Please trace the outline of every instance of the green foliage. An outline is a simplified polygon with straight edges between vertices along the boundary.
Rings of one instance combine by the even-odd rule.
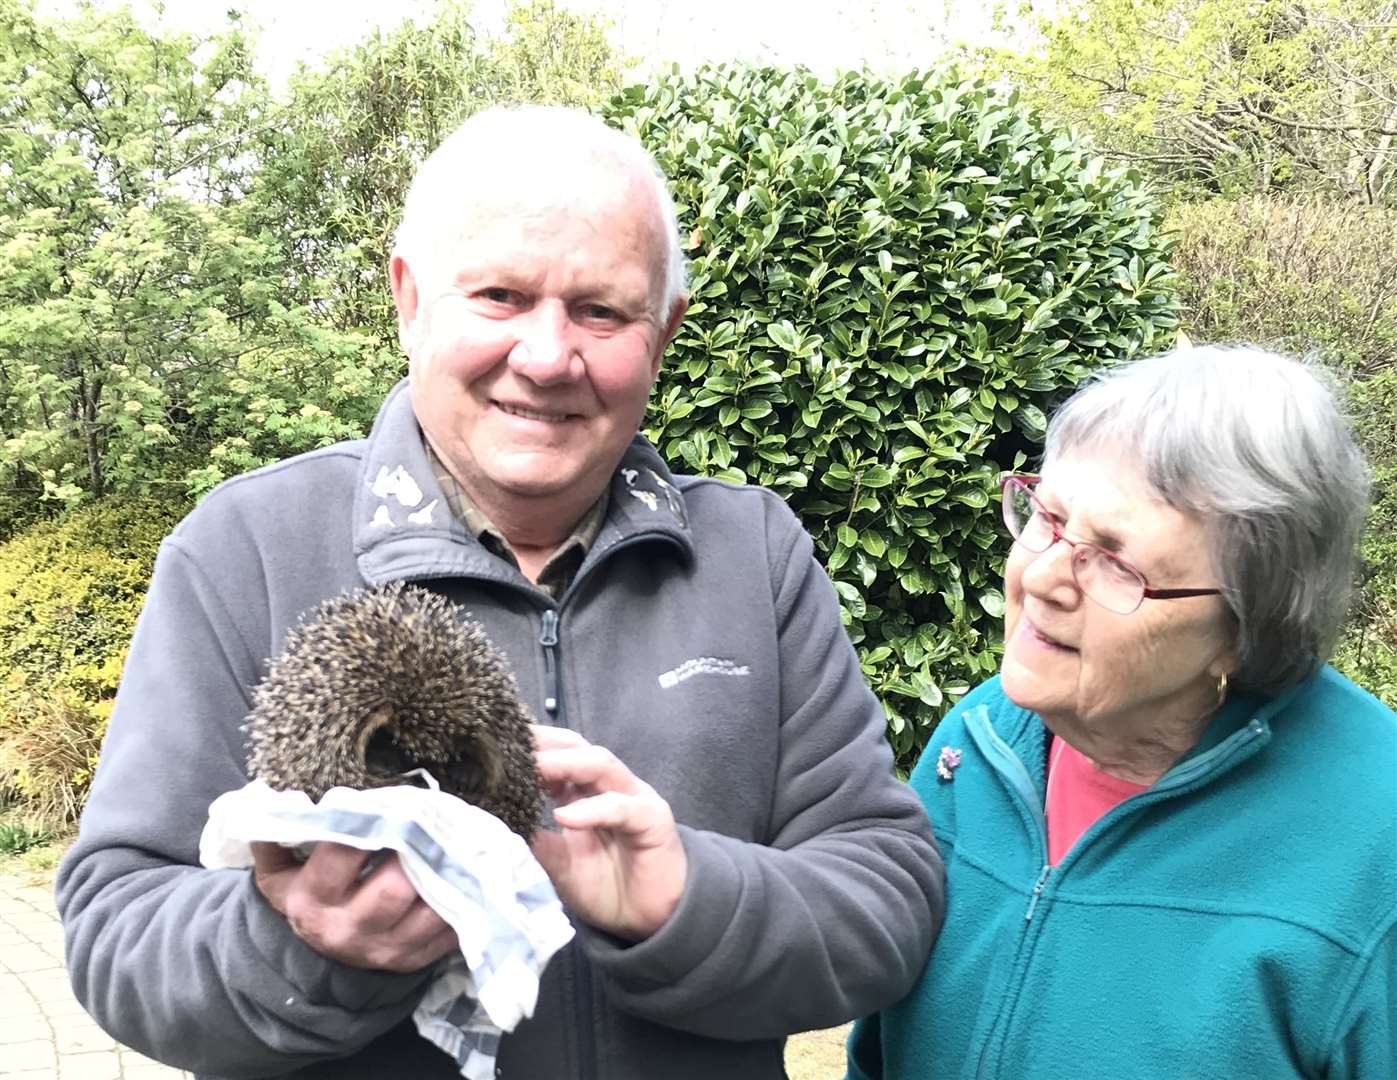
[[[41,681],[45,687],[64,686],[80,691],[87,700],[99,701],[114,692],[121,659],[140,608],[158,544],[185,507],[138,499],[109,499],[37,525],[0,546],[0,668],[7,672],[10,687]]]
[[[8,673],[0,689],[0,788],[15,793],[26,812],[56,827],[74,821],[93,766],[160,539],[169,531],[184,508],[145,500],[109,499],[34,526],[0,546],[0,669]]]
[[[806,72],[717,68],[630,88],[605,106],[608,120],[637,133],[655,154],[677,195],[691,259],[691,309],[662,371],[646,429],[670,461],[685,470],[770,486],[785,497],[812,533],[840,596],[847,627],[890,717],[890,739],[906,764],[953,699],[998,667],[1004,545],[998,518],[997,478],[1035,451],[1054,397],[1098,367],[1168,343],[1175,324],[1166,251],[1155,204],[1134,173],[1109,170],[1069,135],[1046,130],[1020,102],[982,82],[917,75],[894,81],[854,73],[826,83]]]
[[[1339,669],[1397,710],[1397,422],[1397,360],[1375,375],[1353,382],[1350,393],[1358,432],[1373,470],[1373,504],[1362,544],[1362,575],[1349,625],[1334,662]]]
[[[526,0],[512,5],[507,14],[505,34],[488,44],[488,81],[479,90],[481,97],[500,102],[545,102],[573,106],[592,106],[621,88],[621,61],[608,43],[605,23],[558,8],[552,0]]]
[[[1389,0],[1263,0],[1242,4],[1224,0],[1070,0],[1051,6],[1048,17],[1035,17],[1027,4],[1020,5],[1013,28],[1034,27],[1040,40],[1026,55],[1000,53],[996,67],[1006,70],[1054,114],[1089,131],[1113,154],[1148,164],[1181,185],[1197,185],[1210,192],[1261,194],[1281,190],[1325,190],[1372,203],[1393,203],[1397,194],[1397,11]]]
[[[1335,666],[1388,702],[1397,706],[1397,427],[1392,419],[1397,415],[1397,211],[1326,199],[1257,196],[1177,204],[1167,221],[1178,237],[1173,259],[1179,272],[1185,331],[1197,340],[1252,342],[1295,354],[1313,355],[1345,381],[1357,434],[1373,470],[1373,505],[1362,543],[1363,569],[1347,631],[1334,660]]]
[[[0,103],[0,143],[7,166],[0,176],[0,474],[19,491],[67,503],[108,493],[183,488],[224,430],[251,431],[241,398],[282,397],[326,380],[315,359],[355,353],[357,341],[314,327],[310,305],[293,308],[279,300],[276,246],[249,221],[243,196],[250,181],[249,134],[268,121],[269,100],[252,70],[249,44],[236,27],[201,44],[183,36],[157,37],[142,30],[128,12],[100,13],[83,7],[72,21],[45,23],[11,0],[0,1],[0,80],[15,90]],[[263,433],[262,461],[358,430],[353,422]]]
[[[33,826],[21,822],[0,824],[0,856],[15,856],[20,855],[33,848],[49,843],[53,838],[53,832],[42,826]]]
[[[467,112],[505,97],[577,102],[614,90],[620,76],[596,24],[538,0],[512,8],[505,38],[478,38],[460,5],[445,3],[427,29],[406,24],[334,59],[325,73],[302,73],[285,104],[274,101],[252,67],[252,45],[230,12],[229,28],[205,41],[145,31],[129,13],[79,8],[71,20],[38,19],[25,0],[0,0],[0,82],[14,90],[0,98],[0,383],[0,482],[20,503],[0,506],[0,535],[11,531],[38,497],[66,505],[112,493],[203,492],[227,476],[365,431],[385,391],[403,372],[384,272],[389,242],[414,163]]]
[[[1397,211],[1315,197],[1256,196],[1176,204],[1166,222],[1177,235],[1174,263],[1179,272],[1187,333],[1199,341],[1252,341],[1298,354],[1316,350],[1331,367],[1366,375],[1397,364]]]

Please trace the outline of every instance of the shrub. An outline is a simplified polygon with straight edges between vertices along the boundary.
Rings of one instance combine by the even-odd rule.
[[[1368,379],[1356,380],[1350,390],[1358,435],[1369,457],[1373,475],[1373,503],[1362,543],[1361,579],[1347,631],[1335,658],[1334,665],[1392,707],[1397,708],[1397,424],[1397,364]]]
[[[1397,210],[1312,198],[1250,197],[1178,204],[1170,211],[1169,224],[1178,237],[1174,258],[1180,274],[1184,330],[1203,341],[1248,341],[1322,361],[1346,381],[1356,432],[1373,469],[1373,505],[1362,543],[1363,569],[1348,628],[1334,659],[1335,666],[1390,704],[1397,706],[1397,429],[1392,418],[1397,415]]]
[[[998,668],[1004,540],[998,520],[997,478],[1039,447],[1048,406],[1095,368],[1172,341],[1175,319],[1159,210],[1135,173],[1107,169],[1069,134],[1048,130],[1012,94],[950,74],[889,80],[851,73],[828,83],[803,72],[717,67],[685,75],[673,72],[621,93],[604,108],[609,121],[636,133],[655,154],[677,197],[691,260],[691,307],[653,396],[646,432],[681,470],[767,485],[783,495],[811,531],[841,599],[846,625],[889,715],[891,740],[904,766],[911,762],[951,700]]]
[[[44,822],[59,826],[74,821],[86,788],[159,542],[185,507],[143,499],[104,501],[29,528],[0,546],[0,668],[8,674],[0,692],[0,786],[19,799],[22,809]]]
[[[1166,223],[1178,236],[1173,262],[1179,273],[1186,332],[1201,341],[1249,341],[1294,353],[1318,352],[1330,365],[1368,375],[1397,364],[1397,210],[1326,199],[1254,196],[1236,200],[1220,199],[1175,205]]]
[[[6,694],[4,717],[0,721],[4,738],[0,746],[0,782],[28,819],[39,822],[45,830],[60,829],[76,822],[99,755],[111,702],[86,702],[68,689],[51,689],[40,692],[23,690]]]

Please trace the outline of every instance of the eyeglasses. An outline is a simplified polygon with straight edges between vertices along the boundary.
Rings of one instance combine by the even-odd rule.
[[[1015,541],[1030,552],[1043,553],[1060,539],[1072,548],[1070,565],[1074,581],[1085,596],[1107,609],[1120,614],[1132,614],[1145,599],[1172,599],[1221,594],[1218,588],[1153,589],[1138,569],[1096,545],[1070,539],[1064,534],[1061,522],[1045,508],[1033,493],[1039,477],[1010,475],[1002,480],[1002,509],[1005,526]]]

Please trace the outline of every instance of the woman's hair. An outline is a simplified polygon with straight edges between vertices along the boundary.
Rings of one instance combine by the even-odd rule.
[[[1309,677],[1328,659],[1346,612],[1358,539],[1368,505],[1369,475],[1326,375],[1314,367],[1255,347],[1184,347],[1112,369],[1073,395],[1054,415],[1047,433],[1044,465],[1082,450],[1101,450],[1137,461],[1150,485],[1169,506],[1198,514],[1204,522],[1223,598],[1237,619],[1238,668],[1233,683],[1271,696]]]

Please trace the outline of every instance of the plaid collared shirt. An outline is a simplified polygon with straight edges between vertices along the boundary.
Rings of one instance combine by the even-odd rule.
[[[609,500],[606,490],[576,524],[572,532],[554,552],[540,572],[536,584],[556,601],[561,596],[576,574],[604,523]],[[489,551],[518,568],[518,560],[509,543],[462,487],[424,438],[424,446],[436,479],[451,510],[465,526]]]

